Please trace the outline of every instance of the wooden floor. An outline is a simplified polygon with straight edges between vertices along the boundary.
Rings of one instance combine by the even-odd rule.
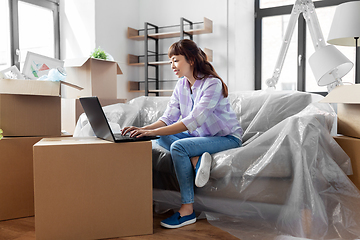
[[[206,219],[199,220],[194,224],[190,225],[177,229],[165,229],[160,226],[160,221],[168,217],[172,214],[171,212],[164,214],[154,214],[154,235],[137,236],[131,237],[115,238],[111,240],[117,239],[126,240],[152,240],[177,239],[181,240],[196,239],[221,239],[232,240],[239,239],[220,229],[209,224]],[[30,217],[28,218],[24,218],[12,220],[4,221],[0,221],[0,240],[35,240],[35,224],[34,217]]]

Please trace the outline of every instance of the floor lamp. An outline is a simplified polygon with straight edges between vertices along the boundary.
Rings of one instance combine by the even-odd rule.
[[[334,88],[342,83],[341,78],[350,71],[354,64],[348,59],[335,47],[330,45],[326,45],[312,0],[296,0],[292,10],[288,26],[286,30],[285,34],[273,75],[271,78],[267,79],[266,83],[268,87],[275,87],[278,81],[283,65],[292,35],[297,21],[300,14],[303,14],[309,30],[313,43],[316,52],[309,58],[309,62],[319,86],[327,86],[329,92]]]
[[[335,45],[348,46],[355,46],[356,53],[355,62],[355,83],[360,83],[360,79],[359,76],[360,72],[359,57],[360,52],[358,51],[360,42],[359,40],[360,34],[360,1],[354,1],[352,2],[347,2],[339,5],[336,9],[330,30],[327,43]]]

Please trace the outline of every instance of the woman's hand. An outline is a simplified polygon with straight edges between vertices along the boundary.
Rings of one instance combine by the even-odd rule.
[[[129,136],[132,137],[154,136],[157,136],[170,135],[182,132],[187,130],[186,126],[181,122],[179,122],[172,124],[168,126],[163,122],[159,120],[158,121],[150,125],[142,127],[137,127],[133,126],[125,127],[121,130],[122,135],[125,135],[129,133]]]
[[[125,127],[121,130],[121,134],[124,135],[128,134],[129,132],[131,135],[131,132],[137,129],[139,129],[139,127],[131,126],[127,127]]]
[[[129,126],[131,127],[126,127],[121,130],[121,134],[124,135],[125,135],[129,133],[130,138],[131,137],[137,137],[152,136],[156,136],[156,135],[153,130],[146,129],[133,126]]]
[[[156,136],[155,130],[141,129],[143,128],[137,128],[135,129],[131,131],[130,130],[130,135],[128,136],[132,137],[135,137],[140,138],[138,137],[152,136]]]

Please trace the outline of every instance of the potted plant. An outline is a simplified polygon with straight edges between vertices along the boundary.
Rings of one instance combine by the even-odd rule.
[[[91,53],[90,57],[100,59],[113,61],[113,59],[111,55],[107,53],[99,47],[97,48]]]

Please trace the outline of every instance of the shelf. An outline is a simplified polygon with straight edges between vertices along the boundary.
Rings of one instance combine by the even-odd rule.
[[[146,54],[138,55],[128,54],[127,64],[130,66],[145,66],[145,81],[128,81],[128,92],[139,92],[144,93],[147,97],[149,93],[158,96],[160,93],[173,92],[173,90],[159,89],[159,83],[164,81],[159,80],[160,72],[159,65],[169,65],[171,64],[170,60],[165,59],[165,61],[158,61],[162,57],[168,55],[159,53],[159,39],[180,37],[182,40],[186,34],[192,40],[194,35],[212,33],[213,29],[213,22],[210,20],[204,17],[204,21],[201,23],[203,27],[202,29],[189,29],[185,30],[183,26],[187,23],[191,26],[187,28],[192,28],[194,23],[184,18],[180,18],[180,25],[169,26],[160,28],[167,28],[180,26],[178,32],[171,32],[155,33],[149,34],[149,30],[151,32],[158,31],[160,27],[147,22],[144,23],[145,27],[144,29],[136,29],[128,27],[127,33],[127,37],[132,40],[144,41],[146,38],[144,49]],[[205,53],[209,62],[213,62],[213,51],[209,49],[205,48],[203,50]],[[155,44],[155,50],[149,52],[149,41]],[[154,77],[149,77],[149,67],[155,67],[151,72]],[[151,83],[150,79],[155,80],[155,86]],[[145,90],[141,90],[140,84],[144,85]],[[144,32],[143,35],[139,35],[140,32]],[[150,90],[150,85],[151,87],[154,90]],[[150,62],[150,59],[155,61]]]
[[[211,20],[204,18],[204,25],[202,29],[191,29],[184,31],[187,33],[193,35],[197,35],[209,33],[212,33],[213,28],[213,24]],[[149,34],[148,37],[158,39],[171,38],[180,37],[180,30],[175,32],[157,33],[153,34]],[[144,35],[139,35],[139,30],[132,28],[128,27],[127,36],[130,39],[135,40],[142,41],[145,39]]]
[[[142,93],[146,91],[144,90],[139,90],[140,86],[140,83],[142,82],[130,81],[128,83],[128,91],[131,92],[142,92]],[[174,90],[170,89],[162,89],[160,90],[149,90],[149,93],[162,93],[171,92]]]
[[[146,63],[140,62],[139,61],[139,56],[130,54],[128,54],[128,58],[127,62],[129,66],[144,66],[145,64]],[[213,52],[211,49],[205,48],[202,50],[206,53],[207,57],[207,60],[210,62],[214,61],[213,60]],[[170,65],[170,61],[160,61],[156,62],[150,62],[147,64],[152,65]]]
[[[150,93],[157,93],[155,92],[162,93],[169,92],[173,92],[173,90],[171,89],[162,89],[158,90],[149,90]]]
[[[143,66],[146,64],[143,62],[139,62],[139,56],[134,55],[130,54],[128,54],[128,65],[133,66]],[[170,65],[170,61],[160,61],[158,62],[148,62],[149,65]]]

